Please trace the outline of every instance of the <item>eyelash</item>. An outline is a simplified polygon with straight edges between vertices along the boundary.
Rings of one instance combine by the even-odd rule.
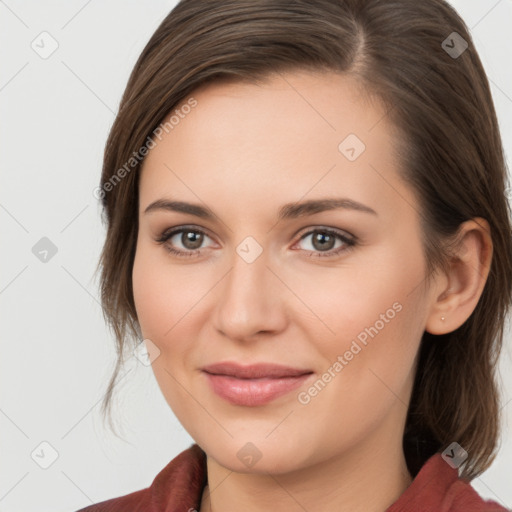
[[[348,237],[340,232],[329,228],[318,228],[307,232],[300,237],[299,242],[308,236],[317,233],[332,235],[342,241],[344,245],[337,249],[323,252],[317,251],[311,251],[310,257],[330,258],[338,256],[343,252],[351,251],[357,244],[357,237]],[[170,253],[180,258],[184,258],[196,256],[201,256],[201,249],[182,251],[176,249],[165,243],[176,234],[186,232],[190,232],[202,234],[210,238],[206,232],[201,229],[183,226],[178,229],[168,230],[164,230],[156,240],[156,242],[162,245]]]

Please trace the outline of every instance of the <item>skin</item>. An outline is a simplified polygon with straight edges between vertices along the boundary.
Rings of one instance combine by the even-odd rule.
[[[161,391],[180,422],[207,455],[208,486],[203,494],[200,511],[326,510],[380,512],[395,502],[411,482],[402,448],[403,430],[416,368],[416,356],[423,331],[439,334],[456,330],[475,309],[489,270],[492,247],[487,221],[478,218],[462,225],[460,255],[452,260],[449,273],[437,273],[430,287],[426,287],[418,203],[412,190],[399,178],[399,164],[391,148],[396,135],[381,105],[358,93],[362,87],[342,74],[298,72],[272,75],[264,84],[216,83],[203,86],[192,93],[198,104],[147,154],[140,179],[138,238],[133,273],[134,298],[142,334],[161,350],[152,367]],[[261,407],[234,406],[211,391],[201,366],[225,360],[243,363],[274,362],[311,370],[315,373],[302,387]],[[372,326],[397,302],[402,308],[307,404],[299,403],[298,392],[308,390],[366,328]],[[337,209],[277,222],[277,214],[282,204],[331,197],[346,197],[372,208],[378,215],[347,209]],[[199,255],[179,258],[155,241],[168,228],[190,226],[206,230]],[[143,213],[151,202],[163,198],[209,206],[216,216],[211,220],[163,209]],[[331,228],[357,238],[356,245],[328,258],[321,255],[345,246],[338,238],[335,244],[315,245],[313,229]],[[349,161],[337,147],[352,132],[367,146],[355,161]],[[256,240],[263,252],[250,264],[235,249],[248,235]],[[248,441],[255,445],[262,457],[250,468],[236,454]],[[177,233],[166,244],[191,253],[195,248]]]

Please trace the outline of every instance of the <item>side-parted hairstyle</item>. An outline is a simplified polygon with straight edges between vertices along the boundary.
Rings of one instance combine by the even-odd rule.
[[[138,231],[138,184],[143,158],[155,132],[179,104],[189,102],[196,87],[213,81],[230,80],[258,84],[271,74],[294,70],[335,71],[355,79],[363,91],[382,102],[387,111],[385,118],[401,134],[394,143],[402,178],[410,185],[419,201],[427,275],[424,282],[429,283],[434,270],[446,270],[460,224],[478,216],[489,221],[494,249],[490,271],[482,294],[473,313],[461,327],[443,336],[424,332],[418,355],[418,365],[404,432],[403,448],[409,470],[414,477],[428,457],[457,441],[469,454],[460,476],[469,481],[483,472],[494,460],[500,433],[500,397],[495,372],[503,340],[512,291],[512,244],[511,211],[506,195],[508,179],[499,128],[488,81],[468,29],[453,7],[442,0],[182,0],[164,19],[143,50],[131,74],[105,147],[103,168],[99,190],[107,234],[96,272],[101,265],[101,298],[104,317],[115,335],[117,362],[102,404],[103,415],[111,412],[111,401],[119,372],[142,337],[134,305],[132,274]]]

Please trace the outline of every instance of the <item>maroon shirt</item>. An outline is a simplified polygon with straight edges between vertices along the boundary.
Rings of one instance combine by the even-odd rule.
[[[150,487],[116,498],[110,499],[81,509],[76,512],[193,512],[199,510],[203,490],[207,482],[206,455],[200,447],[195,443],[179,454],[156,476]],[[507,512],[507,509],[492,501],[484,501],[470,485],[458,477],[458,470],[453,468],[444,461],[440,453],[437,453],[427,460],[410,485],[393,505],[384,512]]]

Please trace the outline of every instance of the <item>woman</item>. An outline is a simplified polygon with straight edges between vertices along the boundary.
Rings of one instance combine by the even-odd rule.
[[[102,199],[108,230],[101,260],[103,309],[116,334],[119,359],[103,405],[108,410],[122,359],[144,346],[163,396],[195,443],[170,462],[148,488],[88,507],[83,511],[228,511],[232,510],[343,511],[497,511],[506,509],[479,496],[468,483],[492,464],[499,435],[499,394],[494,378],[512,286],[512,229],[505,191],[506,167],[489,84],[465,24],[451,7],[441,0],[211,0],[183,0],[167,16],[144,49],[131,75],[107,144],[98,197]]]

